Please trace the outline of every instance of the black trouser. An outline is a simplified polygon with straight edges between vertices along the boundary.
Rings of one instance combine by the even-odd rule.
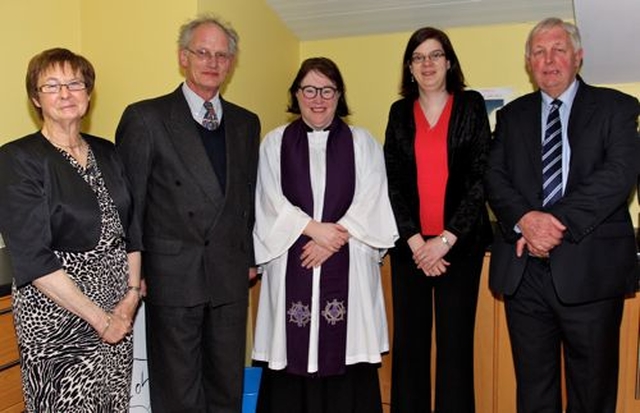
[[[207,304],[190,307],[175,307],[151,305],[147,304],[146,309],[147,347],[149,363],[151,407],[154,413],[237,413],[241,411],[242,401],[246,332],[247,302],[243,301],[215,307]]]
[[[461,257],[449,266],[445,275],[437,277],[428,277],[414,265],[409,247],[398,245],[391,255],[394,319],[391,409],[392,413],[419,413],[431,411],[431,356],[432,322],[435,310],[436,364],[435,411],[439,413],[473,413],[475,409],[473,360],[475,318],[480,275],[485,251],[478,251],[465,257]]]
[[[563,413],[561,397],[561,350],[565,360],[567,399],[566,413],[615,413],[617,390],[619,355],[619,334],[624,298],[620,297],[577,305],[565,305],[558,300],[547,260],[529,258],[522,282],[513,296],[505,297],[506,310],[517,381],[517,404],[519,413]]]

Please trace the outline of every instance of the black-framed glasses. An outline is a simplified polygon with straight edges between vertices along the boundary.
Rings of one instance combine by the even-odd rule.
[[[211,52],[205,49],[193,50],[189,48],[184,49],[198,58],[197,59],[203,62],[216,60],[214,61],[222,63],[227,63],[231,59],[232,55],[230,53],[221,51]]]
[[[329,86],[319,87],[309,85],[305,86],[299,86],[303,96],[308,99],[313,99],[319,94],[323,99],[328,100],[334,98],[337,92],[337,88]]]
[[[80,80],[76,80],[66,83],[49,83],[38,86],[37,89],[39,92],[47,94],[53,94],[61,92],[62,87],[66,87],[68,91],[72,92],[85,90],[87,86],[85,82]]]
[[[414,53],[411,57],[411,64],[421,64],[427,61],[427,60],[434,63],[440,60],[446,56],[445,52],[441,50],[436,50],[426,55],[421,53]]]

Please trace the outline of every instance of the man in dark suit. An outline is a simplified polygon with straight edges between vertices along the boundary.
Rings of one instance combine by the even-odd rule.
[[[132,185],[136,214],[143,231],[143,269],[146,285],[147,344],[150,378],[150,395],[153,412],[238,413],[241,409],[249,278],[254,277],[252,233],[254,217],[254,192],[259,144],[260,124],[256,115],[221,98],[219,92],[236,58],[238,35],[228,25],[213,17],[204,16],[185,24],[180,30],[178,59],[187,80],[174,91],[167,95],[133,104],[126,108],[117,130],[116,141]]]
[[[638,102],[635,98],[610,89],[591,87],[577,75],[582,63],[583,52],[577,27],[551,17],[532,28],[526,47],[527,68],[539,90],[515,100],[499,111],[486,181],[489,202],[498,220],[500,229],[492,249],[489,284],[493,291],[504,296],[516,373],[518,412],[562,412],[561,391],[561,350],[566,368],[567,412],[614,413],[617,397],[619,329],[625,295],[633,291],[636,268],[636,252],[633,227],[627,203],[639,170],[640,146],[637,134]],[[547,147],[557,137],[559,142]]]

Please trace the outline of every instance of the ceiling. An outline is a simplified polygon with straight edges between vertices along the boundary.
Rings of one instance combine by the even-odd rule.
[[[444,29],[452,27],[482,25],[533,22],[548,17],[573,18],[573,0],[266,0],[267,3],[298,38],[304,41],[339,37],[411,31],[424,26],[433,26]]]
[[[594,83],[613,83],[640,82],[640,54],[637,40],[640,36],[640,26],[637,21],[640,11],[640,0],[387,0],[265,0],[268,4],[296,36],[303,41],[352,36],[364,36],[400,32],[411,32],[423,26],[434,26],[445,30],[454,27],[479,26],[498,24],[532,23],[551,16],[575,21],[580,28],[585,55],[581,74]]]

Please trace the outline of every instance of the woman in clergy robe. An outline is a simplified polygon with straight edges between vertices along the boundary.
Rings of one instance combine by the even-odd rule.
[[[486,247],[491,239],[491,230],[485,203],[482,178],[486,169],[490,129],[483,97],[477,92],[465,89],[465,81],[459,61],[447,35],[438,29],[426,27],[415,31],[407,43],[402,64],[401,98],[391,106],[386,132],[384,151],[389,182],[390,197],[401,238],[391,255],[394,322],[391,411],[397,413],[438,411],[443,412],[470,413],[475,411],[473,361],[475,317],[480,275]],[[436,345],[435,410],[431,401],[431,347],[434,316]]]
[[[253,357],[264,369],[257,412],[284,413],[374,413],[382,411],[377,369],[381,361],[381,354],[389,350],[386,318],[380,275],[380,260],[398,237],[388,194],[386,173],[381,145],[364,129],[348,125],[341,119],[349,114],[343,80],[337,65],[327,58],[316,57],[303,62],[289,90],[291,102],[288,111],[301,116],[291,123],[279,127],[267,134],[261,146],[258,175],[254,237],[256,261],[262,268],[262,280],[253,353]]]

